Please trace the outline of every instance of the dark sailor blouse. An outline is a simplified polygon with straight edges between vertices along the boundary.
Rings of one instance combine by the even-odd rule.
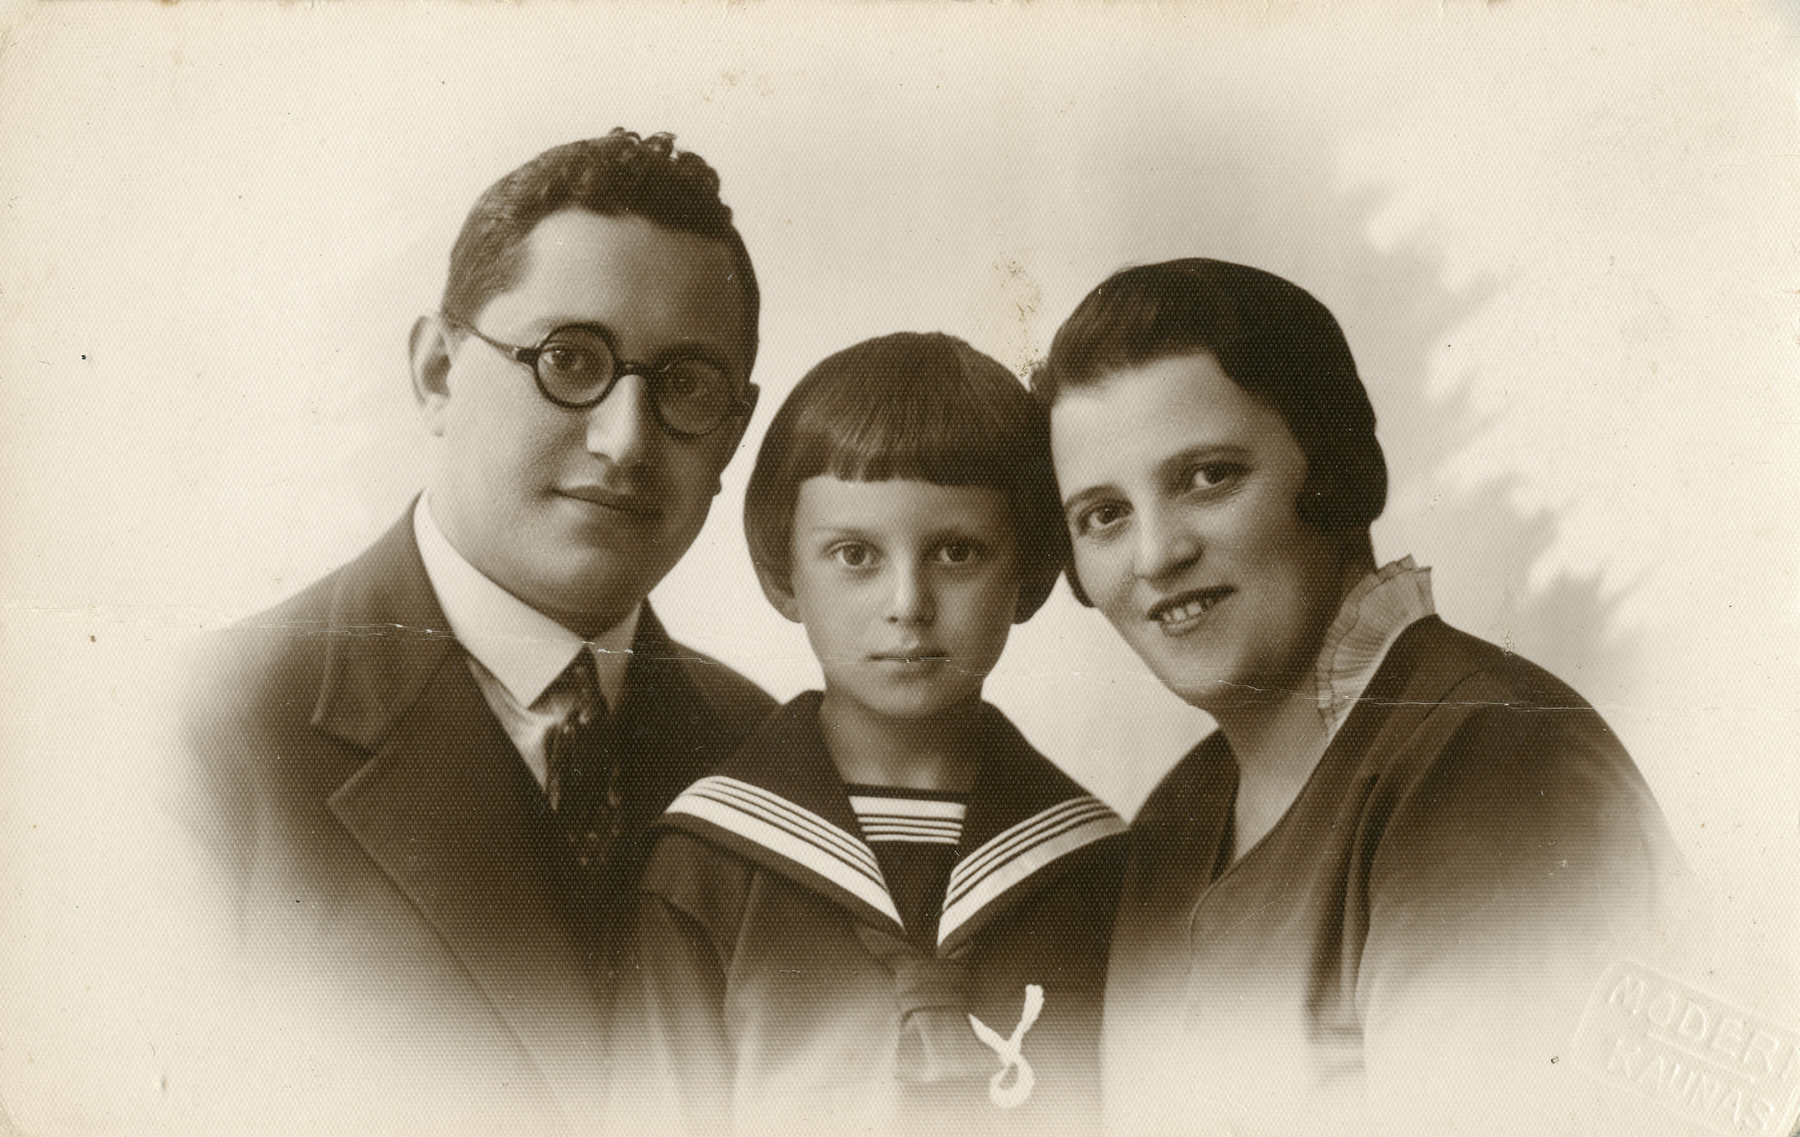
[[[809,692],[777,712],[724,768],[687,789],[658,823],[640,894],[636,940],[619,1014],[632,1038],[613,1083],[633,1099],[622,1106],[631,1123],[704,1132],[856,1132],[1093,1133],[1099,1122],[1098,1037],[1108,937],[1124,860],[1125,823],[1033,749],[1000,713],[987,706],[981,728],[981,760],[932,936],[909,928],[819,732],[819,694]]]

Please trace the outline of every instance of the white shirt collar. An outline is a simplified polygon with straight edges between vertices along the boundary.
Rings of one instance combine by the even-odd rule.
[[[1418,568],[1409,555],[1365,576],[1347,596],[1326,636],[1316,667],[1318,710],[1333,735],[1365,691],[1395,640],[1415,621],[1435,614],[1429,568]]]
[[[428,577],[455,637],[505,688],[521,707],[530,707],[568,666],[587,640],[522,601],[473,567],[449,542],[433,518],[427,495],[421,497],[413,513],[414,533]],[[602,693],[612,707],[619,707],[631,648],[641,610],[641,603],[625,618],[591,642]]]

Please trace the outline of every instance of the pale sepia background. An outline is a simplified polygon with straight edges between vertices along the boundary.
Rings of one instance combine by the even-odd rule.
[[[202,1073],[231,1036],[205,1009],[226,968],[181,901],[193,867],[164,809],[163,689],[189,639],[267,607],[351,556],[399,516],[433,457],[406,385],[405,331],[436,304],[456,227],[483,187],[545,147],[612,128],[671,131],[719,168],[764,285],[762,406],[707,529],[654,597],[670,629],[786,697],[817,681],[803,638],[760,599],[743,552],[738,513],[750,454],[775,406],[811,362],[860,338],[901,329],[951,331],[1022,370],[1086,290],[1123,264],[1198,254],[1240,260],[1292,277],[1341,317],[1375,402],[1394,480],[1376,554],[1429,563],[1445,618],[1550,667],[1600,707],[1637,757],[1692,865],[1714,893],[1727,949],[1691,983],[1793,1024],[1800,913],[1800,171],[1800,4],[1529,4],[796,5],[57,3],[6,8],[0,52],[0,1097],[0,1134],[179,1133],[232,1107]],[[1158,687],[1100,619],[1061,592],[1011,645],[988,693],[1042,749],[1126,812],[1208,725]]]

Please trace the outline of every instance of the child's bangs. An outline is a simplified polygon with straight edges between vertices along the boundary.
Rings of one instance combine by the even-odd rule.
[[[1005,488],[1013,481],[1008,469],[1031,434],[1034,408],[1021,384],[996,364],[944,337],[910,337],[902,342],[882,341],[867,345],[851,370],[819,392],[808,416],[814,429],[808,431],[827,452],[814,455],[820,470],[845,480],[917,479],[945,486],[984,485]]]
[[[854,419],[837,418],[819,441],[828,449],[819,467],[833,476],[848,481],[876,481],[914,479],[946,486],[988,485],[1004,489],[1010,482],[1007,471],[1016,449],[1020,423],[1009,423],[973,399],[921,397],[920,385],[903,381],[895,385],[894,397],[868,400]],[[967,395],[961,384],[952,394]]]

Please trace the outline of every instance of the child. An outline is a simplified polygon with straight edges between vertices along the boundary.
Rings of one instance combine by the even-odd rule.
[[[893,334],[832,355],[803,378],[772,423],[747,489],[746,536],[764,594],[783,615],[804,625],[826,683],[777,711],[717,773],[690,786],[655,825],[638,910],[635,1007],[648,1017],[612,1082],[633,1097],[679,1099],[687,1128],[715,1132],[1062,1132],[1098,1128],[1097,1042],[1107,945],[1123,853],[1124,822],[1034,750],[980,692],[1013,624],[1029,618],[1049,596],[1067,547],[1041,410],[1003,366],[948,335]]]

